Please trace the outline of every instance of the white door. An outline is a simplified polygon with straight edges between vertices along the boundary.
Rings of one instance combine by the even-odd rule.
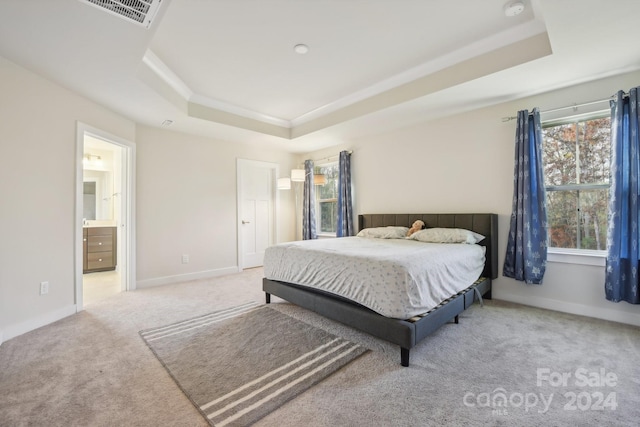
[[[240,269],[262,266],[263,262],[265,249],[273,243],[274,229],[274,217],[275,199],[274,185],[277,166],[269,163],[238,160],[239,175],[239,219],[239,253]]]

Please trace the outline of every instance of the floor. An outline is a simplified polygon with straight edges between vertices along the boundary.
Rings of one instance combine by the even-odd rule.
[[[408,368],[400,367],[398,347],[273,297],[270,307],[298,320],[364,346],[370,351],[260,420],[255,427],[403,426],[515,426],[520,427],[565,426],[597,427],[606,426],[638,426],[640,411],[640,328],[631,326],[493,300],[474,305],[461,314],[459,324],[445,324],[411,350],[411,363]],[[86,306],[85,310],[4,342],[0,347],[0,427],[44,426],[51,427],[157,427],[206,427],[210,425],[141,338],[140,331],[160,327],[250,302],[264,303],[261,268],[239,273],[118,293]],[[247,351],[278,352],[288,349],[257,345],[247,336]],[[92,275],[88,278],[104,285],[100,275]]]
[[[97,272],[85,274],[83,276],[83,303],[85,306],[105,299],[121,292],[121,289],[119,273],[115,271],[106,271],[104,272]]]

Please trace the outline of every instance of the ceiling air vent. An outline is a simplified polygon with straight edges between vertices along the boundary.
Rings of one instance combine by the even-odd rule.
[[[87,3],[105,10],[110,13],[132,22],[136,23],[145,27],[149,28],[162,0],[79,0],[82,2]]]

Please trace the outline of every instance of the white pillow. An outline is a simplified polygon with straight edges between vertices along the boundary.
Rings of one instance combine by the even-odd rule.
[[[386,239],[404,239],[409,229],[408,227],[396,226],[389,226],[385,227],[366,228],[360,231],[357,235],[359,237],[377,238]]]
[[[427,229],[421,230],[406,238],[429,243],[461,243],[474,244],[479,242],[486,237],[482,235],[465,229],[449,228],[431,228]]]

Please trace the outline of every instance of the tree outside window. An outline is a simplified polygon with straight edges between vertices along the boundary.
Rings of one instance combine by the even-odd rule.
[[[579,249],[606,250],[606,243],[611,144],[610,135],[610,117],[599,117],[598,118],[550,123],[545,124],[543,130],[543,153],[549,236],[549,247]]]

